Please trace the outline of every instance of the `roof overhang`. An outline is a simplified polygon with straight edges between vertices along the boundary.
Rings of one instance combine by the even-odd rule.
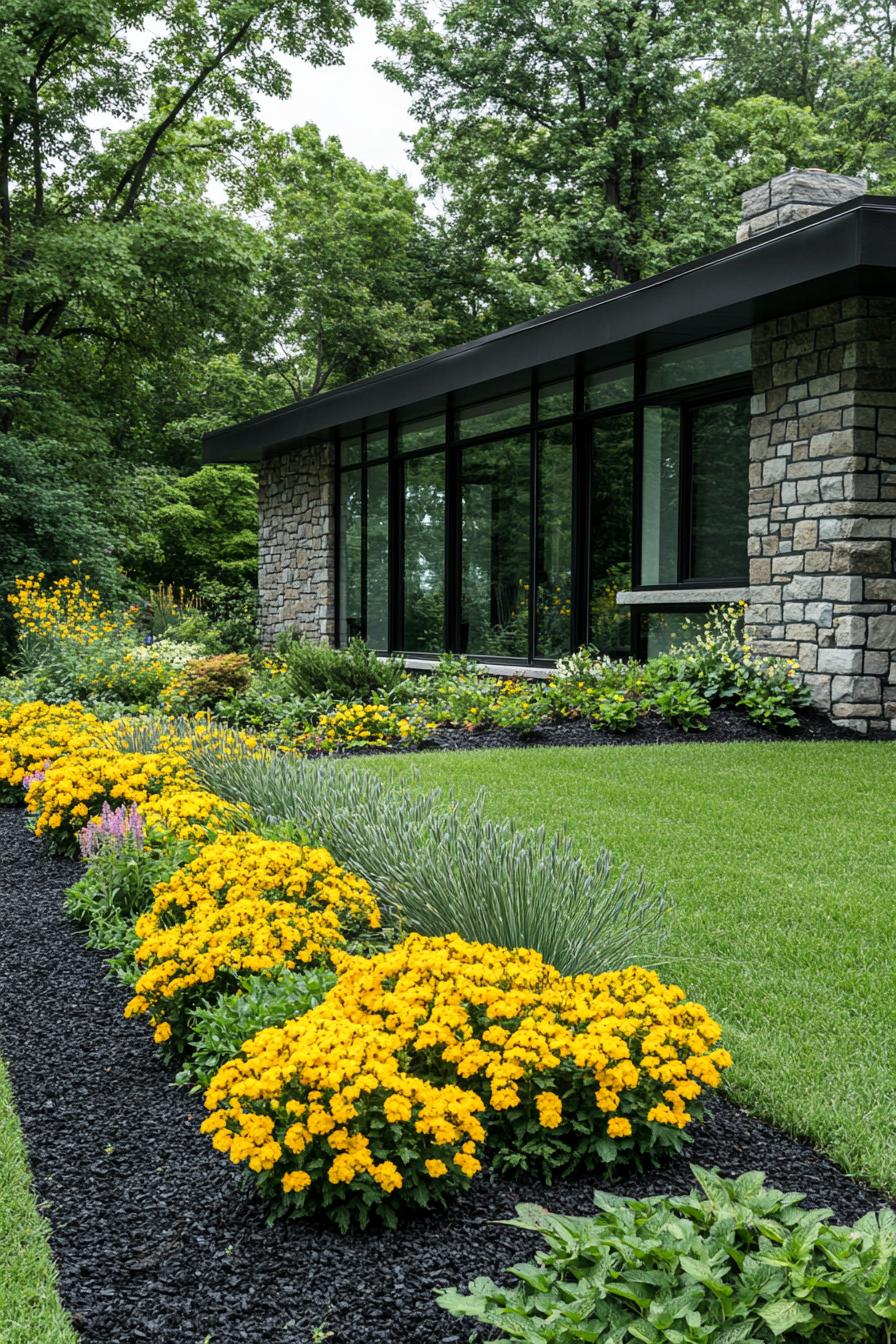
[[[864,196],[629,286],[376,375],[205,436],[204,457],[208,463],[256,462],[309,442],[331,437],[338,428],[358,428],[363,421],[479,384],[490,384],[535,366],[548,365],[586,351],[605,351],[608,363],[627,358],[637,349],[648,352],[708,337],[852,295],[896,296],[896,198]]]

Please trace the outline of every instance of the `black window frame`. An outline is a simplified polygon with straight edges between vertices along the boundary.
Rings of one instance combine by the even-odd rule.
[[[544,431],[569,426],[572,458],[571,517],[572,521],[570,651],[588,643],[590,636],[592,426],[600,419],[632,415],[632,590],[679,592],[686,604],[688,590],[746,584],[745,576],[691,580],[690,576],[692,502],[687,492],[679,496],[679,578],[675,584],[641,585],[641,534],[643,518],[643,471],[644,409],[649,406],[675,406],[681,414],[679,491],[691,491],[690,420],[693,408],[737,399],[753,392],[751,371],[648,394],[645,390],[648,353],[641,339],[629,359],[613,359],[606,367],[634,363],[633,396],[628,400],[586,411],[584,404],[586,375],[595,369],[589,350],[572,357],[567,369],[534,367],[518,386],[523,393],[528,385],[530,412],[528,423],[462,439],[455,434],[456,395],[448,393],[437,410],[444,424],[443,444],[399,452],[400,424],[435,413],[431,407],[410,406],[390,412],[388,418],[346,427],[345,439],[362,436],[361,464],[342,466],[339,433],[336,438],[336,472],[362,472],[362,621],[367,631],[367,468],[375,463],[389,462],[388,507],[389,647],[376,652],[395,652],[407,657],[437,657],[442,650],[408,648],[404,639],[404,463],[413,458],[444,454],[445,472],[444,615],[443,650],[460,651],[461,581],[460,457],[463,450],[529,434],[529,598],[527,656],[488,656],[488,663],[549,668],[558,660],[536,655],[537,519],[539,502],[537,497],[539,437]],[[538,419],[539,388],[566,376],[573,380],[572,413]],[[388,429],[387,451],[367,460],[368,434]],[[632,655],[643,656],[638,608],[632,608],[630,619]],[[341,535],[340,488],[336,479],[336,538]],[[339,635],[339,549],[337,544],[336,631]],[[511,386],[494,392],[496,399],[518,389]],[[680,342],[682,347],[693,344],[693,339]]]

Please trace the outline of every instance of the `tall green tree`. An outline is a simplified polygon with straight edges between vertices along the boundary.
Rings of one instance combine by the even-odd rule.
[[[300,399],[448,345],[459,333],[451,310],[457,303],[433,283],[438,271],[432,236],[418,197],[403,178],[367,167],[345,154],[337,138],[323,136],[309,123],[284,134],[257,127],[250,171],[239,173],[232,203],[261,221],[264,247],[256,277],[255,330],[247,334],[246,343],[260,350],[262,362],[285,384],[282,397]]]
[[[383,27],[393,54],[382,68],[407,91],[420,128],[411,145],[431,193],[447,201],[440,223],[448,255],[460,256],[470,319],[486,329],[652,274],[731,243],[739,213],[739,192],[794,165],[868,174],[873,190],[896,188],[896,6],[892,0],[667,0],[442,0],[439,9],[408,0],[397,18]]]
[[[0,429],[10,429],[26,409],[36,415],[58,379],[54,369],[63,347],[90,340],[113,352],[135,340],[149,319],[151,331],[173,322],[175,340],[185,324],[214,324],[222,294],[248,264],[243,231],[210,209],[202,194],[208,175],[227,148],[230,118],[252,121],[257,94],[287,94],[290,80],[280,58],[285,54],[320,64],[335,62],[349,38],[356,12],[382,16],[384,0],[0,0],[0,359],[3,363]],[[126,130],[97,131],[97,124],[126,121]]]

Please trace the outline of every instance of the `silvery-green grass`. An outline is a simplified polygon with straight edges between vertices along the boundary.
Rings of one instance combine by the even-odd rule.
[[[576,854],[572,840],[548,825],[520,826],[510,818],[492,819],[485,814],[484,799],[473,796],[462,803],[441,789],[421,790],[330,760],[306,760],[291,754],[248,752],[232,737],[224,754],[217,743],[194,742],[191,759],[202,784],[227,799],[247,802],[264,824],[292,823],[297,835],[328,848],[340,863],[369,880],[391,922],[402,929],[436,936],[456,932],[468,940],[532,948],[565,973],[595,972],[657,957],[665,934],[666,896],[661,884],[647,882],[600,848],[585,859]]]

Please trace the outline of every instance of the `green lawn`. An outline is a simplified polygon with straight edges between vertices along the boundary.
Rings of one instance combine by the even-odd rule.
[[[14,1109],[7,1071],[0,1060],[0,1188],[4,1192],[0,1204],[0,1341],[4,1344],[76,1344],[76,1336],[58,1299],[55,1284],[55,1271],[47,1242],[47,1227],[35,1204],[22,1134]]]
[[[469,752],[364,760],[362,767],[417,775],[422,786],[449,785],[463,798],[484,787],[491,813],[570,830],[582,855],[593,855],[602,845],[669,886],[675,902],[660,970],[706,1003],[725,1026],[725,1039],[736,1059],[727,1081],[739,1103],[795,1133],[810,1136],[848,1171],[896,1193],[896,854],[894,850],[894,780],[896,746],[888,744],[792,743],[705,745]]]

